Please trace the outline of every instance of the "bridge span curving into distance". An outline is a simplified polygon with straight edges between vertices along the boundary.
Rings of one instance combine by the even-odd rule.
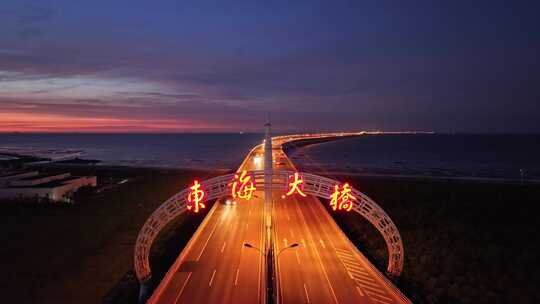
[[[349,136],[356,136],[364,133],[332,133],[283,136],[272,138],[272,178],[265,180],[263,144],[255,147],[249,152],[237,172],[244,171],[253,178],[257,187],[254,197],[249,200],[237,199],[235,205],[222,204],[219,200],[230,193],[234,174],[223,175],[200,182],[206,193],[206,200],[218,199],[184,249],[150,297],[147,303],[266,303],[268,289],[264,254],[259,250],[265,247],[265,217],[264,190],[268,189],[272,192],[273,204],[273,249],[276,254],[273,269],[276,280],[276,302],[283,303],[411,303],[404,295],[358,251],[341,230],[318,199],[328,200],[339,181],[308,173],[299,173],[304,181],[303,190],[307,196],[284,196],[288,183],[293,175],[298,172],[283,150],[283,145],[295,141],[331,139]],[[146,222],[139,235],[135,250],[135,266],[136,274],[143,288],[151,279],[149,255],[152,244],[162,228],[176,217],[185,213],[188,205],[187,198],[191,190],[188,188],[177,193],[159,207]],[[397,228],[385,211],[366,195],[352,187],[352,194],[356,197],[352,209],[371,223],[383,235],[388,251],[387,274],[391,277],[399,276],[403,268],[404,254],[402,241]]]

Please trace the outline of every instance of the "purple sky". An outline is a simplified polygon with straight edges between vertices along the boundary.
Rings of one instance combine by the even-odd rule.
[[[156,132],[259,131],[268,114],[279,131],[320,130],[431,130],[445,132],[540,132],[540,71],[539,6],[537,1],[445,1],[444,6],[438,1],[259,1],[80,1],[68,0],[46,1],[3,0],[0,4],[0,131]]]

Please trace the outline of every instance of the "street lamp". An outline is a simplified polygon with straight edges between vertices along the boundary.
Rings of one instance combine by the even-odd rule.
[[[276,256],[276,260],[282,252],[287,249],[298,247],[299,245],[298,243],[294,243],[281,249]],[[243,246],[248,248],[252,248],[258,251],[262,256],[263,252],[260,249],[248,243],[244,243]]]
[[[248,248],[252,248],[258,251],[259,251],[260,254],[263,255],[263,253],[259,248],[252,245],[248,243],[244,243],[243,246]]]
[[[299,245],[298,243],[294,243],[281,249],[276,256],[276,260],[278,258],[281,253],[287,249],[298,247]]]

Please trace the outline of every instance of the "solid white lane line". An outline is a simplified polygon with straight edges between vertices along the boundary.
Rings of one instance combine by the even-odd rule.
[[[199,260],[207,246],[208,243],[210,239],[214,233],[219,222],[220,221],[216,221],[216,223],[213,228],[203,247],[196,260],[196,261],[200,261]]]
[[[311,243],[309,243],[313,245],[313,251],[314,251],[322,271],[332,295],[335,303],[339,303],[333,287],[331,283],[327,273],[317,249],[313,235],[309,229],[307,229],[308,235],[309,235],[311,239]],[[301,217],[307,228],[307,222],[301,208],[298,209],[299,212],[299,216]],[[298,204],[297,200],[294,201]]]
[[[314,243],[313,246],[314,252],[315,252],[319,262],[325,278],[332,294],[335,303],[339,303],[339,302],[335,293],[332,285],[329,279],[328,275],[324,266],[321,258],[315,245]]]
[[[360,287],[356,286],[356,288],[357,292],[361,295],[360,296],[364,297],[365,296]]]
[[[235,278],[234,285],[237,286],[238,279],[239,275],[239,268],[237,268],[236,277]]]
[[[401,293],[389,282],[386,278],[379,273],[371,263],[367,262],[366,269],[361,270],[367,273],[369,270],[369,274],[361,274],[362,278],[368,280],[372,281],[376,281],[385,289],[388,294],[393,296],[400,297]],[[342,258],[347,255],[349,260],[352,257],[356,257],[357,261],[353,264],[358,265],[358,262],[365,263],[365,258],[345,235],[341,229],[337,230],[342,234],[343,238],[350,246],[350,250],[336,248],[331,239],[329,239],[335,250],[338,256],[342,261],[345,265],[345,263]],[[314,207],[316,206],[324,212],[322,212],[330,223],[334,222],[329,212],[325,211],[321,204],[310,204],[309,207]],[[347,271],[351,270],[346,267]]]
[[[216,273],[216,269],[214,269],[214,270],[208,285],[210,286],[208,287],[211,287],[214,277]]]
[[[226,246],[226,242],[225,241],[221,249],[221,253],[223,253]]]
[[[310,300],[306,285],[305,283],[303,284],[306,298],[308,304],[309,302],[310,304]]]
[[[175,300],[175,304],[177,303],[183,292],[192,274],[192,272],[190,272],[187,277],[178,294]]]

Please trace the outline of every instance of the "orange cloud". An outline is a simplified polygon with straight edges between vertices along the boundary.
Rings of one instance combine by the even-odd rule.
[[[218,129],[222,127],[217,125],[191,121],[164,119],[143,119],[115,118],[73,117],[65,115],[53,114],[41,114],[12,112],[8,113],[0,113],[0,132],[174,132],[197,131],[212,129]]]

